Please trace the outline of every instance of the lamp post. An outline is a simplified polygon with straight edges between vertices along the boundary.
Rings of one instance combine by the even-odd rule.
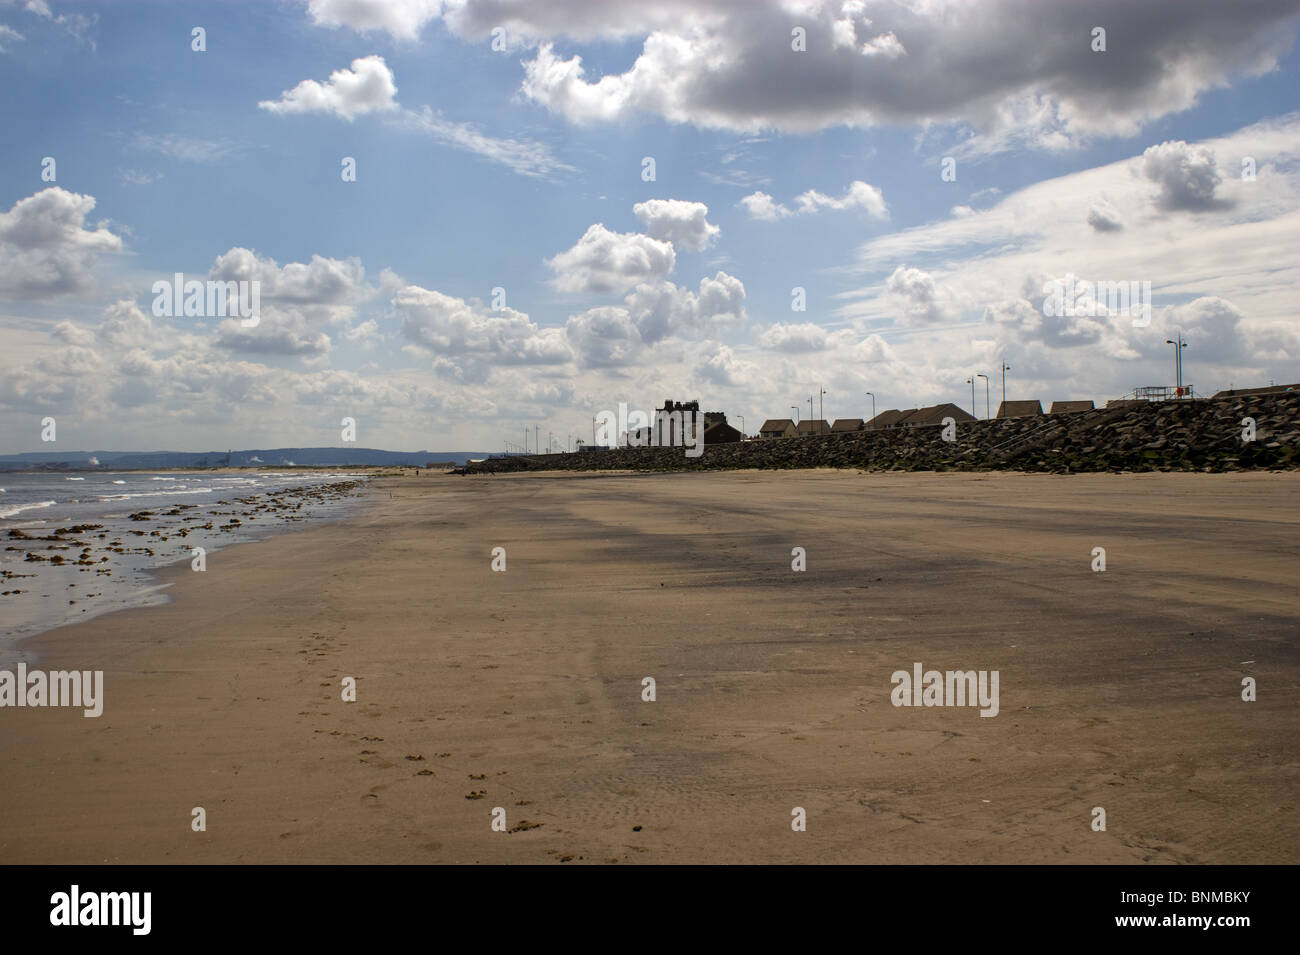
[[[525,441],[523,453],[526,455],[528,453],[527,448],[527,433],[528,429],[525,425],[523,429]]]
[[[741,425],[742,438],[746,437],[745,432],[745,420],[743,415],[738,415]]]
[[[1186,347],[1186,343],[1182,339],[1180,331],[1177,342],[1170,340],[1166,340],[1166,344],[1170,344],[1175,347],[1176,367],[1176,383],[1178,396],[1181,397],[1183,381],[1181,350]]]
[[[824,411],[824,397],[827,392],[823,389],[819,389],[819,422],[818,426],[819,430],[825,425]]]
[[[972,403],[972,417],[977,417],[974,393],[974,377],[972,377],[967,379],[967,383],[971,385]]]
[[[1006,399],[1005,382],[1006,384],[1006,371],[1011,370],[1011,367],[1004,362],[1001,363],[1002,387],[1002,399],[1003,405],[1005,405]]]
[[[809,415],[810,413],[810,422],[813,415],[813,395],[808,400],[810,408]]]
[[[976,377],[984,378],[986,382],[986,420],[989,418],[990,414],[989,383],[988,376],[981,373],[977,373]]]
[[[870,396],[872,400],[872,414],[871,418],[873,431],[875,428],[875,419],[876,415],[875,404],[875,397],[873,392],[866,392],[865,395]]]

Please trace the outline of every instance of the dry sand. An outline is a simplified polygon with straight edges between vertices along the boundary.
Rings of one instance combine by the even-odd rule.
[[[105,669],[105,715],[90,720],[69,709],[0,709],[0,861],[7,863],[551,862],[1244,863],[1300,861],[1298,742],[1300,473],[1122,475],[909,474],[800,471],[679,474],[383,478],[361,517],[211,554],[205,575],[171,568],[172,604],[110,615],[28,641],[42,668]],[[982,719],[974,708],[893,708],[889,675],[918,661],[936,669],[998,669],[1001,714]],[[493,807],[504,807],[508,826],[542,825],[505,834],[490,828]],[[1242,676],[1258,679],[1258,702],[1241,701]],[[358,702],[340,700],[342,677],[357,677]],[[507,548],[507,572],[489,570],[494,546]],[[807,572],[790,571],[794,546],[807,548]],[[1107,809],[1107,832],[1091,831],[1092,807]],[[190,831],[194,806],[207,809],[207,832]],[[807,832],[790,830],[794,806],[807,809]],[[1107,572],[1090,570],[1095,546],[1107,548]],[[657,701],[642,702],[642,677],[657,679]]]

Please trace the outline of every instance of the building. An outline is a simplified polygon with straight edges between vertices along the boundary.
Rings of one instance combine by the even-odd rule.
[[[831,433],[836,433],[855,432],[863,429],[864,423],[863,419],[857,418],[849,419],[836,419],[831,428]]]
[[[801,436],[817,435],[830,433],[830,426],[824,419],[806,419],[801,421],[796,425],[797,433]]]
[[[933,406],[903,410],[892,409],[880,413],[866,425],[868,430],[890,429],[940,425],[944,417],[951,417],[957,422],[968,422],[976,420],[972,415],[952,403],[944,403]]]
[[[937,426],[942,424],[945,417],[952,417],[956,423],[974,422],[976,418],[951,402],[937,405],[921,408],[908,412],[904,418],[900,419],[899,426],[906,428],[928,426]]]
[[[1039,400],[1023,400],[1021,401],[1003,401],[996,416],[998,419],[1040,415],[1044,414]]]
[[[797,436],[797,429],[792,419],[783,418],[781,419],[767,419],[760,427],[759,432],[760,438],[784,438]]]
[[[719,416],[721,420],[717,418],[706,424],[703,434],[703,441],[706,446],[715,444],[740,442],[743,437],[740,431],[726,422],[724,416]]]
[[[689,431],[693,437],[700,428],[707,428],[709,415],[721,416],[725,421],[725,416],[718,412],[706,413],[704,420],[700,420],[699,400],[679,403],[667,398],[663,407],[655,409],[654,418],[651,423],[652,431],[640,436],[644,445],[654,445],[662,447],[679,446],[684,445],[683,431],[686,419],[691,422]]]
[[[1050,413],[1054,415],[1064,413],[1069,414],[1095,410],[1093,400],[1068,400],[1066,401],[1057,401],[1053,402],[1050,409]]]
[[[904,415],[914,413],[916,409],[912,409],[906,412],[895,409],[890,409],[878,414],[869,421],[867,425],[869,430],[878,430],[893,428]]]

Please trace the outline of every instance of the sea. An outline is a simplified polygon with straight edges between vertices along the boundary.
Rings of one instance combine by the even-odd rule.
[[[166,588],[149,571],[183,560],[193,562],[200,547],[207,562],[222,547],[261,539],[289,527],[344,517],[358,507],[368,475],[334,470],[259,471],[138,471],[0,472],[0,666],[35,659],[19,643],[42,631],[112,611],[167,601]]]

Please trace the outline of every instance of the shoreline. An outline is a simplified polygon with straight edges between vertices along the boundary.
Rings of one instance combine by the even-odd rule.
[[[369,502],[354,517],[230,550],[219,574],[164,569],[175,599],[166,605],[123,611],[33,637],[48,665],[105,670],[104,713],[1,709],[0,854],[17,863],[430,862],[1291,862],[1300,858],[1293,780],[1300,771],[1290,699],[1300,686],[1293,579],[1298,475],[1118,475],[858,474],[824,470],[661,475],[520,475],[485,481],[374,480]],[[914,664],[1000,670],[1001,713],[891,707],[889,673]],[[1106,575],[1088,571],[1088,548],[1105,539],[1112,564]],[[1089,810],[1103,804],[1111,816],[1107,833],[1089,831]],[[1259,678],[1259,702],[1238,700],[1243,674]],[[790,573],[790,548],[808,548],[808,573]],[[807,808],[808,832],[790,833],[791,806]],[[508,549],[507,572],[490,571],[492,546]],[[503,807],[512,831],[490,831],[492,808]],[[342,677],[356,677],[357,702],[340,699]],[[657,677],[658,700],[641,700],[643,676]],[[206,808],[207,831],[190,830],[191,808]],[[1179,501],[1178,510],[1152,508],[1153,495]]]
[[[50,630],[121,611],[166,603],[169,586],[157,577],[164,569],[191,564],[201,547],[204,561],[242,543],[258,543],[294,529],[300,523],[311,525],[347,518],[352,499],[366,496],[369,475],[349,479],[341,482],[328,475],[318,482],[257,490],[229,487],[230,499],[194,503],[133,503],[123,500],[104,512],[81,517],[9,519],[3,536],[5,552],[27,552],[23,561],[6,555],[3,564],[4,593],[6,624],[0,639],[0,662],[37,662],[25,645],[28,640]],[[169,491],[128,494],[128,498],[168,497]],[[231,523],[215,527],[225,514]],[[77,506],[72,501],[56,514]]]

